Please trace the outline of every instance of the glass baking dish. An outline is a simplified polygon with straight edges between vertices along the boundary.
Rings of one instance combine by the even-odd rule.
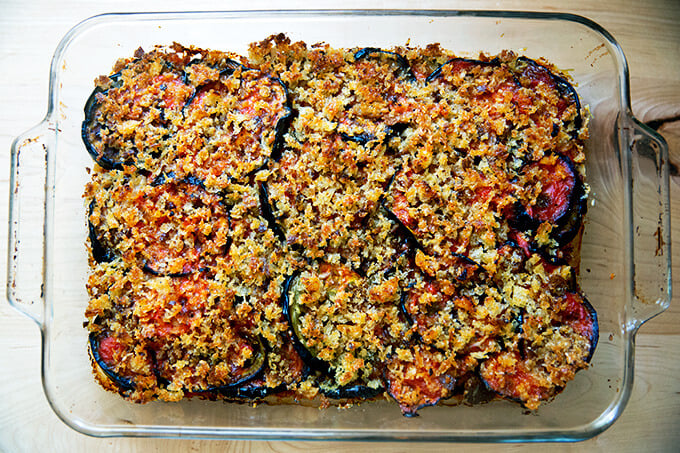
[[[636,331],[642,323],[669,307],[671,283],[667,147],[663,139],[631,116],[627,66],[623,52],[612,36],[592,21],[575,15],[508,12],[450,11],[253,11],[241,12],[114,14],[93,17],[74,27],[62,40],[52,60],[48,109],[45,120],[16,139],[12,147],[8,292],[10,303],[39,323],[42,336],[42,377],[45,394],[57,415],[73,429],[94,436],[145,436],[250,439],[401,440],[424,441],[563,441],[589,438],[608,428],[622,412],[632,389]],[[293,40],[303,40],[310,44],[323,41],[337,47],[439,44],[464,56],[474,57],[481,51],[492,54],[507,48],[532,58],[545,57],[572,75],[582,100],[592,111],[586,176],[592,191],[582,244],[581,285],[600,316],[600,341],[590,368],[581,372],[556,399],[530,414],[517,404],[501,401],[475,406],[441,406],[423,409],[419,418],[403,418],[397,406],[389,402],[362,404],[346,409],[277,405],[248,405],[194,400],[177,403],[132,404],[102,389],[93,379],[87,352],[87,332],[82,326],[87,299],[85,284],[87,274],[86,215],[82,194],[92,162],[79,137],[84,105],[97,75],[108,74],[116,58],[131,56],[137,48],[176,42],[246,54],[248,44],[276,33],[285,33]]]

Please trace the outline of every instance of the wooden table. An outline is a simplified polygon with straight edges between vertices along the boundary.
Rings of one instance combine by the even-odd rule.
[[[377,453],[398,450],[421,451],[444,449],[445,445],[276,442],[251,442],[133,439],[95,439],[75,432],[62,423],[51,410],[43,393],[40,380],[40,335],[36,325],[7,305],[5,296],[7,213],[10,142],[14,137],[39,121],[45,113],[50,59],[61,37],[75,24],[91,15],[115,11],[152,11],[192,9],[196,10],[229,9],[304,8],[313,5],[302,1],[283,3],[253,0],[217,5],[207,1],[103,1],[90,3],[76,0],[56,1],[1,0],[0,5],[0,60],[3,66],[0,81],[0,272],[2,283],[0,302],[0,452],[53,451],[83,452],[90,451],[162,451],[166,453],[184,451],[240,451],[245,450],[286,451],[371,450]],[[317,8],[393,8],[500,9],[556,11],[576,13],[591,18],[613,34],[626,53],[630,67],[633,110],[639,119],[657,129],[670,144],[672,165],[671,198],[673,209],[674,238],[680,237],[680,210],[677,205],[680,198],[680,3],[676,0],[657,1],[623,0],[565,0],[561,1],[515,0],[503,3],[489,0],[464,1],[382,1],[364,2],[347,0],[314,3]],[[599,436],[583,443],[559,445],[560,450],[647,451],[678,451],[680,447],[680,297],[678,293],[667,311],[642,327],[637,337],[635,383],[631,399],[622,417],[608,430]],[[469,450],[543,450],[543,445],[489,446],[464,445]],[[680,247],[674,247],[674,284],[680,282]]]

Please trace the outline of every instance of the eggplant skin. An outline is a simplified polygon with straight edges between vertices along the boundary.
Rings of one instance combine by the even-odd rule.
[[[495,58],[489,61],[485,61],[473,59],[463,58],[452,58],[437,68],[431,73],[425,79],[428,83],[434,80],[440,76],[444,67],[448,65],[452,65],[462,63],[466,63],[471,65],[486,66],[499,66],[499,60]]]
[[[574,133],[576,137],[583,124],[581,113],[581,104],[577,93],[573,86],[565,79],[555,74],[546,67],[532,59],[521,55],[517,60],[535,68],[546,72],[551,76],[560,95],[565,96],[571,96],[576,108],[576,116],[574,120],[575,129]]]
[[[597,312],[585,296],[581,293],[571,293],[576,295],[580,298],[580,302],[585,310],[587,315],[590,328],[590,334],[588,337],[590,343],[590,347],[587,355],[585,361],[589,363],[591,361],[599,341],[599,325]]]
[[[343,140],[357,143],[361,145],[365,145],[371,141],[376,139],[374,135],[365,132],[360,134],[354,135],[350,135],[341,131],[340,135]]]
[[[570,242],[576,235],[581,227],[583,218],[587,209],[587,195],[584,184],[572,161],[568,157],[561,154],[556,154],[558,157],[558,162],[566,168],[572,176],[574,183],[568,198],[568,202],[564,212],[554,219],[549,220],[553,225],[553,229],[550,234],[553,239],[561,246]],[[509,210],[509,223],[511,227],[521,231],[528,231],[535,230],[542,223],[540,219],[533,216],[528,213],[527,208],[518,201],[516,201]],[[538,161],[527,165],[538,164]]]
[[[122,377],[115,373],[103,360],[100,355],[99,348],[100,341],[99,336],[92,332],[89,336],[89,350],[92,358],[97,366],[110,380],[114,384],[118,387],[119,393],[124,395],[135,390],[135,383],[130,379]]]
[[[278,77],[271,77],[272,80],[279,84],[283,89],[285,97],[285,103],[284,114],[280,117],[275,126],[275,138],[272,147],[271,157],[276,163],[280,160],[282,153],[285,139],[285,135],[288,130],[294,115],[287,85]]]
[[[403,223],[401,219],[391,210],[389,205],[384,196],[379,200],[381,206],[385,211],[387,213],[387,217],[394,222],[399,226],[399,233],[403,235],[410,244],[413,244],[414,248],[422,250],[423,248],[414,231]],[[394,175],[389,183],[390,185],[393,180]]]
[[[249,368],[247,368],[243,375],[233,381],[223,385],[213,386],[198,389],[192,388],[183,388],[184,392],[197,395],[219,393],[224,395],[241,390],[245,392],[248,383],[259,378],[263,375],[267,362],[267,352],[263,340],[259,338],[248,337],[253,345],[257,345],[256,350],[255,358]]]
[[[564,295],[566,303],[563,307],[547,325],[571,326],[575,334],[588,340],[588,350],[577,349],[565,354],[565,362],[561,364],[551,363],[549,368],[541,362],[539,357],[529,360],[528,356],[532,353],[527,349],[523,338],[517,343],[517,347],[500,351],[483,362],[480,367],[480,377],[488,389],[509,400],[517,402],[532,410],[537,409],[540,403],[560,393],[564,387],[557,382],[551,384],[541,375],[550,369],[549,374],[557,372],[557,380],[564,379],[560,374],[567,375],[576,373],[591,361],[599,339],[599,329],[596,311],[582,293],[571,292]],[[578,351],[583,353],[580,359],[574,354]]]
[[[587,211],[587,194],[583,184],[579,179],[575,188],[572,203],[569,210],[569,216],[564,220],[560,229],[553,236],[559,245],[564,245],[572,241],[576,236],[582,225],[582,221]]]
[[[400,295],[400,299],[398,307],[400,313],[406,321],[409,326],[414,326],[414,320],[408,310],[406,306],[408,300],[409,290],[411,289],[412,285],[403,290],[402,288]]]
[[[359,384],[349,385],[331,389],[322,387],[320,387],[320,392],[325,396],[331,399],[342,400],[349,399],[354,400],[375,398],[384,393],[385,389],[382,387],[374,388]]]
[[[160,272],[151,267],[148,263],[144,263],[142,267],[143,271],[152,275],[157,276],[180,277],[184,277],[189,275],[193,273],[192,271],[172,273],[168,273]]]
[[[358,61],[363,59],[367,59],[374,55],[386,55],[394,58],[402,74],[407,80],[414,81],[416,78],[407,59],[403,56],[395,52],[387,51],[374,47],[368,47],[358,50],[354,55],[354,60]]]
[[[224,397],[229,399],[244,400],[260,400],[272,395],[279,393],[287,389],[285,385],[281,385],[274,387],[269,387],[264,384],[257,384],[252,382],[252,381],[241,386],[226,388],[221,388],[218,392]]]
[[[104,155],[100,155],[95,149],[89,138],[90,130],[92,126],[95,111],[98,106],[97,97],[99,93],[105,94],[109,91],[98,86],[93,91],[86,102],[84,109],[84,114],[85,118],[81,127],[81,137],[88,152],[95,162],[96,162],[104,169],[108,170],[123,169],[123,162],[115,161]],[[114,87],[120,83],[121,73],[119,72],[108,77],[112,82]]]
[[[377,139],[377,137],[367,132],[351,135],[344,132],[340,132],[340,136],[344,141],[356,143],[360,145],[366,145]],[[385,126],[385,136],[383,143],[389,142],[391,138],[398,136],[404,132],[408,128],[409,124],[405,123],[394,123],[396,124]]]
[[[293,343],[293,347],[305,364],[312,369],[328,375],[330,368],[328,363],[315,357],[303,344],[296,331],[297,321],[295,314],[291,308],[290,303],[290,292],[300,274],[301,273],[297,272],[286,278],[283,286],[282,297],[282,312],[288,323]]]
[[[285,242],[286,238],[284,233],[277,221],[276,217],[275,217],[273,208],[269,198],[269,193],[267,184],[264,182],[259,182],[258,187],[258,193],[262,217],[266,220],[269,227],[282,242]]]
[[[249,337],[251,340],[251,344],[256,345],[256,351],[255,359],[251,365],[242,376],[233,382],[222,386],[216,386],[213,390],[220,391],[237,388],[261,376],[263,373],[267,363],[267,352],[264,341],[259,337],[254,337],[256,338]]]
[[[220,75],[230,75],[234,73],[238,67],[244,70],[251,70],[241,63],[231,58],[226,58],[219,64],[211,64],[207,62],[202,58],[194,58],[185,65],[183,72],[184,83],[187,85],[192,85],[187,69],[194,65],[201,64],[209,67],[213,69],[218,70]],[[207,81],[202,84],[192,84],[197,88],[198,88],[211,81]],[[194,92],[190,100],[195,96]]]
[[[592,320],[592,335],[590,339],[590,349],[587,357],[586,362],[590,363],[591,361],[599,341],[599,323],[597,313],[593,306],[590,303],[584,296],[583,301],[584,305],[588,311]]]
[[[89,219],[94,209],[95,204],[94,199],[90,204],[88,210],[88,235],[90,242],[92,256],[97,263],[107,263],[112,261],[116,258],[116,254],[111,249],[106,247],[99,239],[97,235],[96,229]]]

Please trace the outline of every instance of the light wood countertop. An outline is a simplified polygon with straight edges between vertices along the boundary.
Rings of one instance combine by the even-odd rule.
[[[45,114],[50,60],[58,43],[68,30],[83,19],[104,12],[129,11],[217,10],[222,9],[369,8],[501,9],[568,12],[586,16],[603,26],[619,41],[627,57],[630,69],[632,108],[637,118],[658,130],[669,143],[671,155],[671,199],[673,238],[680,237],[680,64],[680,4],[677,0],[655,1],[625,0],[501,1],[372,1],[319,1],[313,4],[301,1],[278,2],[253,0],[220,3],[201,0],[185,1],[48,1],[1,0],[0,5],[0,60],[2,68],[0,79],[0,284],[0,444],[0,452],[20,452],[161,451],[165,453],[189,451],[359,451],[370,450],[374,452],[443,450],[457,448],[476,451],[541,451],[546,446],[533,444],[501,445],[452,445],[434,444],[211,441],[125,438],[97,439],[77,433],[60,421],[52,411],[43,393],[40,377],[40,331],[34,323],[8,305],[5,293],[10,145],[14,137],[38,123]],[[634,390],[625,412],[611,428],[591,440],[574,444],[551,445],[555,450],[648,451],[678,451],[680,447],[680,294],[676,294],[667,312],[646,323],[637,334]],[[674,284],[680,283],[680,246],[673,249]]]

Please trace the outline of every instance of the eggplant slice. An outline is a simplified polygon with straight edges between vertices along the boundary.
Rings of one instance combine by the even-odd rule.
[[[315,354],[311,352],[303,342],[304,337],[300,328],[300,317],[303,315],[302,308],[298,302],[301,290],[297,288],[297,282],[300,277],[300,273],[298,272],[285,279],[282,295],[282,308],[283,314],[286,318],[291,331],[291,338],[295,349],[305,364],[314,370],[319,371],[325,374],[329,374],[330,368],[328,362],[318,359]]]
[[[135,384],[132,378],[125,377],[121,376],[114,371],[115,367],[104,358],[102,352],[102,341],[106,343],[108,341],[113,342],[117,341],[111,337],[96,334],[92,331],[89,335],[89,350],[96,365],[118,388],[120,393],[123,394],[129,393],[135,389]],[[112,358],[106,358],[110,361]]]
[[[513,206],[510,224],[521,231],[534,230],[546,221],[552,225],[550,235],[561,247],[573,239],[581,226],[583,216],[587,208],[587,197],[583,183],[574,165],[569,158],[563,155],[550,153],[541,160],[527,165],[520,172],[519,182],[526,192],[531,192],[534,187],[540,184],[540,191],[534,199],[524,203],[517,201]]]
[[[484,67],[495,67],[499,66],[499,60],[496,58],[490,61],[486,61],[464,58],[453,58],[448,61],[437,68],[426,77],[426,82],[430,82],[436,79],[442,75],[442,71],[446,68],[451,68],[452,71],[461,71],[466,70],[475,66]]]
[[[240,66],[223,70],[218,80],[207,83],[199,87],[183,108],[184,128],[179,139],[183,145],[176,152],[175,159],[177,168],[195,168],[195,176],[222,189],[233,181],[240,182],[266,165],[269,159],[278,160],[292,113],[286,85],[279,79],[258,71]]]
[[[102,145],[99,151],[94,147],[100,137],[100,133],[102,126],[95,121],[95,114],[100,106],[100,101],[97,99],[106,95],[111,88],[119,88],[122,83],[121,78],[121,73],[119,72],[109,76],[110,84],[110,88],[104,88],[97,86],[88,98],[85,105],[84,110],[85,119],[82,124],[81,129],[81,137],[89,154],[99,165],[106,169],[121,169],[123,163],[117,155],[120,152],[111,146]]]
[[[378,48],[370,47],[366,47],[355,52],[354,57],[355,62],[365,59],[373,58],[382,59],[388,59],[394,61],[398,69],[400,76],[410,81],[415,81],[416,78],[407,59],[403,56],[395,52],[387,51]]]
[[[356,78],[351,81],[357,86],[350,89],[355,100],[340,113],[338,121],[338,129],[340,137],[347,142],[352,142],[362,146],[388,144],[393,137],[403,132],[409,123],[407,113],[410,109],[405,105],[408,101],[399,85],[410,84],[416,80],[409,63],[405,57],[395,52],[387,51],[372,47],[368,47],[356,51],[354,55],[354,63],[357,67]],[[372,114],[367,114],[363,109],[354,107],[363,102],[378,106],[375,108],[395,112],[399,110],[403,113],[396,113],[387,118],[377,118]],[[375,65],[388,65],[394,68],[394,73],[383,79],[376,75]],[[369,91],[366,87],[373,87],[373,92]],[[353,86],[348,83],[345,88]]]
[[[386,363],[384,377],[387,384],[387,392],[399,405],[405,417],[417,417],[417,411],[423,407],[436,405],[440,400],[445,399],[451,396],[457,382],[458,372],[445,363],[444,354],[430,347],[418,344],[405,346],[412,353],[402,359],[396,354]]]
[[[272,395],[279,393],[286,390],[286,385],[281,385],[274,387],[268,387],[262,379],[254,379],[247,382],[242,385],[234,386],[227,388],[220,388],[219,393],[226,398],[241,400],[260,400]]]
[[[99,165],[108,170],[122,169],[124,165],[133,165],[146,168],[148,162],[155,162],[165,151],[164,141],[172,132],[170,125],[173,115],[179,114],[186,101],[193,93],[193,88],[185,83],[185,77],[182,71],[177,70],[159,55],[148,54],[149,56],[133,62],[120,72],[110,76],[107,85],[96,87],[86,102],[84,111],[85,117],[81,129],[81,136],[88,152]],[[152,101],[144,107],[138,107],[134,100],[141,97],[148,98]],[[160,70],[149,70],[157,61],[161,61]],[[136,127],[142,123],[146,124],[144,128]]]
[[[226,396],[233,393],[241,393],[245,395],[249,392],[253,395],[258,394],[257,385],[251,385],[251,382],[261,377],[265,368],[267,361],[267,352],[262,339],[258,337],[249,337],[244,337],[245,343],[243,344],[253,348],[252,357],[241,366],[233,364],[229,366],[230,370],[234,375],[227,382],[223,382],[203,388],[188,388],[184,391],[197,394],[218,392]],[[263,388],[258,391],[264,393]]]
[[[385,391],[384,387],[380,386],[376,388],[361,384],[352,384],[334,388],[327,388],[321,384],[320,388],[320,392],[328,398],[338,400],[363,400],[375,398],[381,395]]]
[[[152,184],[144,176],[137,176],[114,189],[106,191],[107,198],[100,207],[93,199],[89,209],[89,232],[92,254],[96,262],[109,262],[118,257],[131,264],[137,265],[153,275],[182,276],[198,271],[210,265],[215,258],[226,253],[230,243],[231,219],[221,196],[207,192],[202,186],[193,181],[156,178]],[[195,221],[204,213],[209,213],[210,225]],[[128,246],[132,239],[134,247]]]
[[[455,252],[457,244],[447,241],[442,242],[433,247],[429,246],[427,242],[427,234],[418,228],[419,219],[413,217],[412,212],[417,211],[409,203],[404,193],[397,190],[391,190],[394,177],[388,186],[387,196],[381,197],[381,206],[387,213],[389,218],[400,226],[399,230],[406,240],[412,243],[418,251],[416,252],[416,262],[422,269],[418,255],[419,250],[426,257],[426,261],[436,260],[438,268],[446,268],[449,279],[461,282],[471,281],[480,282],[487,280],[486,272],[481,265],[463,254]],[[434,272],[423,268],[429,275]],[[395,177],[404,170],[403,169],[396,173]]]
[[[591,360],[599,340],[599,326],[597,314],[594,308],[583,294],[579,292],[569,292],[565,295],[564,304],[557,313],[557,317],[562,323],[571,327],[580,335],[588,340],[590,345],[585,361],[589,363]]]
[[[546,67],[527,57],[522,56],[517,58],[516,63],[520,63],[518,74],[520,81],[522,85],[534,89],[539,82],[543,82],[553,89],[557,91],[562,101],[558,105],[558,114],[562,115],[567,106],[572,103],[575,107],[576,112],[573,119],[566,118],[562,121],[566,124],[573,120],[574,127],[571,134],[574,138],[578,137],[579,131],[583,124],[581,113],[581,104],[577,93],[573,86],[564,78],[555,74]]]
[[[312,268],[295,274],[287,279],[283,294],[283,311],[289,323],[295,348],[302,359],[310,368],[327,376],[322,390],[330,395],[360,394],[360,386],[368,386],[368,381],[375,379],[378,370],[373,358],[380,354],[382,339],[380,332],[388,328],[386,317],[378,304],[373,305],[366,280],[348,266],[320,263],[317,269]],[[351,370],[354,366],[363,368],[361,374]],[[379,294],[377,298],[387,303],[384,294]],[[358,318],[363,319],[363,325],[354,322]],[[378,292],[384,289],[373,286]],[[357,386],[355,391],[349,390]]]
[[[96,263],[107,263],[112,261],[117,257],[114,249],[108,246],[100,239],[96,229],[91,219],[95,209],[95,200],[92,200],[89,205],[88,210],[88,235],[90,243],[92,255]]]
[[[530,315],[523,316],[523,328],[520,334],[521,340],[514,343],[514,347],[508,348],[490,357],[480,366],[480,375],[489,389],[508,399],[520,402],[530,409],[536,409],[540,403],[558,394],[580,369],[585,368],[592,357],[599,338],[599,332],[596,312],[584,296],[575,292],[568,292],[562,299],[556,312],[549,320],[542,320]],[[530,344],[530,339],[535,336],[527,333],[527,338],[523,338],[527,332],[539,332],[540,344]]]

